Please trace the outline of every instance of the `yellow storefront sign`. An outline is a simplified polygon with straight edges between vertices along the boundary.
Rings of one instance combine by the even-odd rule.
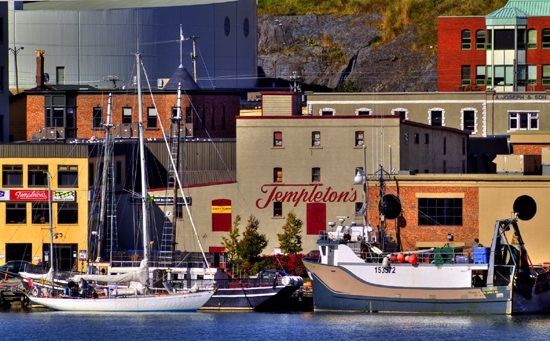
[[[212,206],[212,213],[232,213],[231,208],[231,206]]]

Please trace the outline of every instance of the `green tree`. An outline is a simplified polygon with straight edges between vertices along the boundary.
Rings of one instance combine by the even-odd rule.
[[[240,235],[238,226],[241,220],[241,216],[237,215],[233,223],[233,226],[230,231],[228,237],[222,237],[222,244],[225,248],[225,251],[228,255],[231,260],[237,262],[235,263],[240,263],[241,259],[239,257],[238,246],[239,248],[239,239]]]
[[[294,254],[298,253],[302,251],[302,240],[301,231],[303,224],[302,220],[298,219],[294,211],[290,211],[287,216],[286,222],[283,228],[283,233],[277,234],[281,251],[285,254]]]
[[[259,222],[252,214],[249,218],[248,223],[245,230],[239,243],[238,251],[242,259],[249,261],[259,256],[268,244],[268,240],[265,234],[258,233]]]

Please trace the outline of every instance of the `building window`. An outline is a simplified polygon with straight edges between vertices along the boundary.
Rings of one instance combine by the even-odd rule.
[[[425,144],[429,144],[429,134],[425,134],[424,142]]]
[[[446,137],[443,137],[443,155],[446,155],[447,144],[446,141],[447,143]]]
[[[132,123],[132,109],[128,107],[124,107],[126,108],[122,108],[122,122],[123,124],[127,124]]]
[[[526,65],[517,65],[516,82],[518,86],[525,86],[526,84]]]
[[[281,183],[282,181],[282,168],[278,167],[274,168],[273,178],[273,182]]]
[[[320,172],[320,168],[319,167],[316,167],[312,168],[312,182],[319,182],[321,181],[320,176],[321,176]]]
[[[174,118],[182,118],[181,113],[181,108],[179,107],[172,107],[171,110],[171,117]]]
[[[185,123],[192,123],[192,118],[193,108],[191,107],[186,107],[185,119]],[[204,111],[204,106],[203,109]]]
[[[356,131],[355,134],[355,146],[363,146],[364,144],[364,131]]]
[[[527,68],[527,84],[530,86],[535,86],[537,83],[537,66],[535,65],[528,65]]]
[[[273,137],[273,146],[276,147],[282,147],[283,145],[283,137],[282,132],[274,132]]]
[[[479,86],[484,86],[485,84],[485,66],[476,66],[476,85]]]
[[[550,85],[550,65],[542,65],[542,85]]]
[[[462,31],[462,48],[463,50],[467,50],[471,49],[471,33],[469,30],[466,30]]]
[[[487,30],[486,49],[488,50],[492,49],[492,38],[493,40],[492,34],[492,30]]]
[[[229,17],[226,16],[224,20],[224,30],[225,36],[229,36],[230,32],[230,21]]]
[[[22,165],[3,165],[3,172],[2,177],[3,175],[2,183],[4,187],[22,187],[23,183],[23,172]]]
[[[465,174],[466,172],[466,161],[464,160],[462,160],[462,174]]]
[[[471,84],[471,77],[470,73],[471,71],[471,67],[468,65],[463,65],[461,68],[461,85],[463,86],[467,86]]]
[[[60,224],[77,224],[78,222],[78,204],[58,203],[58,216],[57,223]]]
[[[157,111],[154,107],[150,107],[147,111],[147,128],[156,128],[157,126]]]
[[[514,66],[512,65],[501,65],[499,66],[495,66],[495,73],[494,82],[495,86],[513,85],[514,77]]]
[[[444,175],[445,174],[447,173],[447,169],[446,160],[441,161],[443,162],[443,168],[442,166],[443,170]]]
[[[61,187],[74,187],[72,188],[78,187],[78,166],[71,166],[59,165],[58,168],[58,186]]]
[[[28,187],[45,187],[47,184],[47,175],[44,173],[48,171],[48,166],[46,165],[29,165],[28,168]]]
[[[494,50],[515,50],[515,33],[514,29],[499,29],[494,31]]]
[[[26,222],[26,203],[7,203],[6,206],[6,224],[21,224]]]
[[[538,130],[539,128],[538,121],[539,117],[538,112],[509,112],[509,130]]]
[[[363,203],[361,202],[356,202],[355,205],[355,215],[358,216],[362,216],[363,214]]]
[[[355,110],[355,114],[358,116],[367,116],[372,114],[372,110],[367,108],[360,108]]]
[[[407,145],[409,144],[409,135],[408,133],[404,133],[404,144]]]
[[[491,86],[493,85],[492,72],[492,67],[488,66],[486,70],[487,74],[486,80],[486,84],[487,86]]]
[[[61,66],[60,67],[56,67],[56,85],[64,85],[65,83],[65,67]]]
[[[462,130],[467,131],[473,134],[477,134],[476,110],[472,108],[473,109],[462,109],[461,112],[461,126]]]
[[[542,32],[542,47],[543,49],[547,49],[550,48],[550,29],[543,29]]]
[[[93,109],[93,116],[92,129],[101,129],[102,127],[102,118],[103,120],[102,112],[102,108],[96,107],[94,108]]]
[[[42,224],[49,223],[49,204],[47,203],[35,203],[32,207],[32,220],[33,224]]]
[[[414,144],[419,144],[419,133],[414,133]]]
[[[418,226],[462,226],[462,217],[463,211],[462,198],[418,198]]]
[[[282,211],[282,202],[274,202],[273,205],[273,216],[276,217],[281,217],[283,216]]]
[[[408,119],[408,112],[406,109],[398,108],[400,109],[396,109],[392,110],[392,115],[399,115],[401,122],[403,122]]]
[[[527,47],[529,49],[536,49],[537,47],[537,32],[535,29],[531,29],[527,31],[528,38]]]
[[[486,38],[485,31],[483,30],[480,30],[476,31],[476,49],[479,50],[484,50],[485,48],[485,36]]]
[[[525,29],[517,29],[517,43],[516,45],[518,50],[525,50],[526,44],[526,35],[525,37],[526,32]]]
[[[319,131],[316,131],[312,133],[312,146],[315,147],[319,147],[321,144],[321,135]]]
[[[319,110],[319,114],[322,116],[331,116],[335,115],[336,111],[335,109],[329,108],[323,108]]]
[[[430,110],[429,115],[429,125],[434,126],[444,126],[444,118],[443,109],[438,109],[434,110]]]

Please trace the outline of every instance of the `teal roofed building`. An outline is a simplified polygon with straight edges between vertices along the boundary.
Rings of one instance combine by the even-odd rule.
[[[485,16],[443,17],[438,18],[438,91],[480,91],[513,92],[537,92],[550,90],[550,0],[510,0],[505,6]],[[529,115],[525,119],[529,127]]]

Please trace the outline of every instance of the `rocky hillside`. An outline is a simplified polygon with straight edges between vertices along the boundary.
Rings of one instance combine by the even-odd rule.
[[[419,51],[416,47],[418,36],[416,27],[410,27],[396,39],[387,44],[380,45],[382,14],[370,14],[342,17],[313,15],[293,16],[272,16],[268,15],[259,17],[258,65],[270,83],[276,82],[279,87],[297,78],[302,84],[302,90],[327,91],[336,90],[341,91],[388,92],[437,91],[437,62],[436,51],[427,54]]]

